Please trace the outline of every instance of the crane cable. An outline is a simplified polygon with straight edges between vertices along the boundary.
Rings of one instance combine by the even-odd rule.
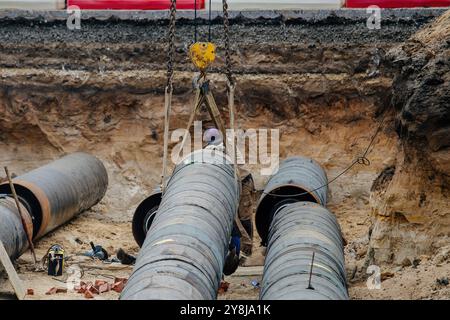
[[[194,0],[194,43],[198,42],[197,41],[198,35],[198,26],[197,19],[198,21],[197,10],[197,0]],[[212,29],[212,17],[211,0],[209,0],[209,4],[208,21],[208,42],[211,42],[212,38],[211,27]]]
[[[194,43],[198,42],[197,41],[197,0],[195,0],[194,3]]]
[[[223,6],[223,14],[224,30],[225,40],[224,38],[225,52],[225,73],[230,86],[234,86],[234,82],[231,63],[231,51],[230,47],[229,26],[229,16],[227,0],[222,0]]]

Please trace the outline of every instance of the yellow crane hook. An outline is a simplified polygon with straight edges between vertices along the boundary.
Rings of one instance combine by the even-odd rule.
[[[204,73],[207,68],[215,61],[216,53],[216,45],[210,42],[196,42],[190,46],[189,53],[190,58],[193,63],[200,72]]]

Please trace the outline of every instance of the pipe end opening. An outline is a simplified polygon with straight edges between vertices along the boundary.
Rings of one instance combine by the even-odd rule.
[[[135,211],[132,222],[132,230],[134,238],[138,245],[142,247],[146,237],[147,231],[149,230],[161,202],[162,196],[162,191],[157,191],[141,202]]]
[[[35,239],[38,234],[42,224],[43,216],[42,208],[39,200],[33,192],[28,188],[14,182],[14,187],[16,191],[18,197],[20,201],[28,211],[31,215],[33,226],[33,233]],[[12,196],[12,192],[9,184],[2,184],[0,187],[0,194],[6,194]]]
[[[262,246],[267,246],[267,240],[269,233],[269,229],[274,215],[282,205],[290,203],[304,201],[308,202],[319,203],[317,199],[310,193],[306,190],[297,186],[282,186],[271,191],[263,195],[256,210],[255,220],[257,231],[261,239]]]

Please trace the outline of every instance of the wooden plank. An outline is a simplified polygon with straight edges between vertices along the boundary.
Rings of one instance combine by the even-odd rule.
[[[0,263],[3,267],[5,270],[12,285],[16,295],[19,300],[23,300],[26,294],[23,284],[18,275],[10,259],[2,242],[0,240]]]
[[[261,276],[263,273],[264,266],[253,266],[251,267],[239,267],[233,275],[234,276]]]

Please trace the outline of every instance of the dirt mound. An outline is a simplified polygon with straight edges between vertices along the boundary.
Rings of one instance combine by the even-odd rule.
[[[392,87],[394,106],[397,112],[396,121],[396,130],[401,141],[401,149],[395,165],[395,173],[383,181],[383,187],[375,187],[371,198],[375,219],[370,244],[374,252],[374,259],[378,262],[393,262],[399,264],[406,259],[413,260],[422,254],[431,254],[437,249],[450,242],[450,201],[449,197],[450,167],[450,59],[450,11],[433,23],[426,27],[412,37],[404,44],[390,51],[387,56],[395,76]]]

